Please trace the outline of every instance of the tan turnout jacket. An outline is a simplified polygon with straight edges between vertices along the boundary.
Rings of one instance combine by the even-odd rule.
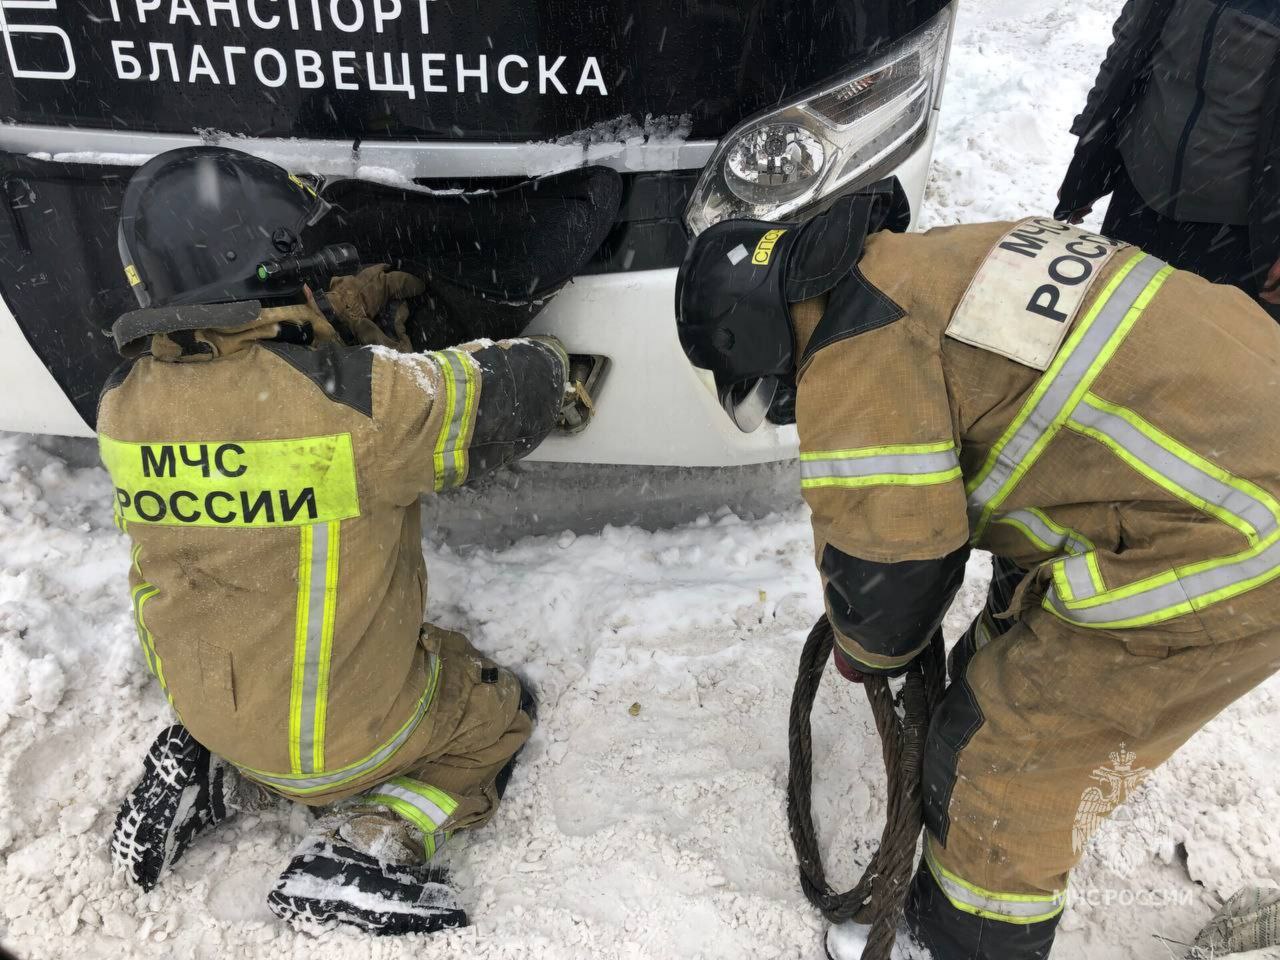
[[[401,746],[429,730],[440,685],[439,660],[419,637],[427,590],[417,500],[529,451],[553,426],[564,390],[565,357],[549,343],[525,341],[470,345],[429,355],[404,355],[383,347],[350,348],[328,341],[309,347],[273,341],[279,328],[266,310],[260,322],[233,335],[199,334],[200,349],[188,356],[165,336],[156,337],[154,351],[120,372],[103,394],[99,420],[101,452],[115,484],[117,521],[133,540],[132,605],[146,660],[186,726],[201,743],[280,791],[300,797],[352,792],[389,776]]]
[[[1049,219],[938,228],[923,234],[874,234],[859,267],[869,282],[902,310],[900,319],[847,337],[818,350],[800,374],[797,412],[806,498],[812,509],[818,557],[828,543],[851,556],[885,563],[941,557],[970,541],[1035,571],[1023,596],[1070,624],[1111,632],[1154,649],[1239,639],[1280,622],[1280,328],[1243,293],[1167,267],[1133,248],[1074,233]],[[822,312],[812,300],[795,309],[801,351]],[[884,658],[842,637],[847,652],[871,666],[892,667]],[[1053,347],[1054,324],[1066,335],[1060,347]]]

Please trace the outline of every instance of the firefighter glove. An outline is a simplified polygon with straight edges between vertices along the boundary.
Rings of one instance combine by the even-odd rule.
[[[379,345],[406,352],[413,350],[405,327],[411,314],[407,301],[425,293],[427,285],[421,280],[405,272],[392,270],[384,263],[365,268],[355,275],[332,279],[328,291],[308,290],[308,301],[324,317],[339,339],[351,345]]]

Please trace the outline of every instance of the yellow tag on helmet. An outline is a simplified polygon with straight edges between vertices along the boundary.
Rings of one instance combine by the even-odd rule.
[[[785,233],[786,229],[774,229],[765,233],[758,243],[752,257],[752,264],[757,265],[768,265],[777,242]]]

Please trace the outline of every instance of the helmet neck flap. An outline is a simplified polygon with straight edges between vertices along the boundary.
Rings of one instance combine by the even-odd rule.
[[[720,405],[742,431],[751,432],[762,423],[781,384],[793,379],[804,358],[798,358],[790,305],[827,294],[856,269],[868,234],[883,228],[905,231],[910,219],[910,207],[896,177],[840,199],[809,222],[774,224],[756,220],[730,220],[716,224],[694,239],[679,272],[676,293],[677,330],[687,357],[694,366],[711,372]],[[805,353],[818,347],[823,329],[821,322]]]

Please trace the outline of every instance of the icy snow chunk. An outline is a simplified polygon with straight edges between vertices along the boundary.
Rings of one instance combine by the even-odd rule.
[[[48,880],[58,872],[57,854],[60,844],[59,839],[51,835],[45,835],[36,839],[10,854],[7,859],[8,866],[24,878],[35,880]]]
[[[126,153],[99,151],[67,151],[53,154],[51,158],[54,162],[69,163],[94,164],[138,167],[150,160],[152,155],[143,153]],[[31,155],[42,160],[47,154],[42,157]]]
[[[655,116],[647,113],[642,121],[637,121],[631,113],[608,120],[599,122],[553,141],[558,145],[573,145],[622,144],[636,140],[680,143],[688,139],[692,128],[692,119],[690,114]]]
[[[356,179],[364,180],[424,194],[438,196],[450,196],[484,194],[492,193],[492,190],[476,190],[468,191],[461,188],[451,188],[445,189],[431,188],[415,183],[411,174],[391,167],[363,164],[356,167],[354,175]]]
[[[859,960],[867,944],[870,927],[849,921],[834,925],[827,931],[826,946],[828,955],[835,960]]]
[[[59,819],[60,828],[63,834],[70,836],[75,836],[83,833],[91,827],[99,812],[99,807],[88,804],[72,804],[62,810]]]
[[[30,703],[42,713],[51,713],[59,706],[66,687],[66,678],[62,669],[52,655],[47,655],[31,662],[28,667],[28,680]]]

